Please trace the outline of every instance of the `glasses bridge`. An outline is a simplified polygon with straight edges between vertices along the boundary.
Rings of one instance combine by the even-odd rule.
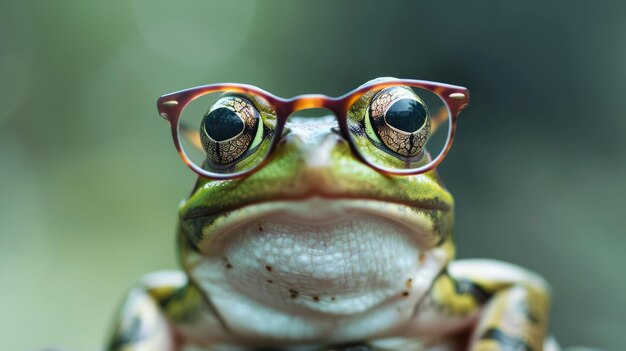
[[[321,94],[303,94],[289,99],[292,105],[292,110],[295,111],[309,109],[326,109],[330,110],[331,105],[329,102],[333,100],[331,97]]]

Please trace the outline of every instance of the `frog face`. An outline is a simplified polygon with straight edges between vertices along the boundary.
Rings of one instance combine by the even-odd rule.
[[[290,117],[273,152],[258,171],[244,177],[225,180],[212,180],[200,177],[190,196],[180,204],[179,240],[182,264],[194,283],[202,290],[228,326],[246,335],[300,341],[335,334],[352,338],[395,328],[411,317],[414,307],[423,297],[432,281],[454,255],[452,240],[453,200],[434,169],[418,175],[403,176],[382,174],[355,157],[348,143],[337,131],[338,126],[335,116],[315,117],[300,117],[296,115]],[[391,166],[408,162],[425,163],[428,157],[425,147],[431,127],[430,117],[422,101],[409,90],[402,87],[394,87],[364,95],[352,107],[349,118],[361,127],[354,140],[381,164]],[[269,146],[268,139],[271,129],[264,126],[266,108],[252,97],[241,95],[225,96],[208,110],[200,130],[202,143],[209,163],[243,167]],[[228,115],[241,121],[220,134],[211,130],[211,119],[227,119]],[[421,116],[407,124],[401,119],[411,113]],[[339,320],[350,321],[339,325]]]

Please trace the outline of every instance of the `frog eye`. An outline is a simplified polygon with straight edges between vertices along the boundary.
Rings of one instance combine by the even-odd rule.
[[[206,154],[207,161],[219,165],[225,165],[234,162],[243,156],[250,148],[254,141],[259,128],[260,115],[254,104],[249,100],[240,96],[226,96],[219,99],[209,110],[203,118],[200,127],[200,138],[202,146]]]
[[[393,152],[406,157],[412,157],[420,154],[429,137],[431,129],[431,122],[428,109],[423,101],[411,90],[403,87],[395,86],[381,90],[373,96],[369,106],[368,117],[365,122],[369,124],[368,135],[373,139],[382,143]]]

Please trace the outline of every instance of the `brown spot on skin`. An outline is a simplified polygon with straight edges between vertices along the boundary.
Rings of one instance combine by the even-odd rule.
[[[337,299],[335,297],[331,297],[331,300],[334,301]]]
[[[298,295],[299,294],[298,291],[297,291],[293,289],[289,289],[291,299],[292,298],[296,298]]]
[[[262,232],[263,230],[263,228],[261,224],[258,225],[258,230]]]
[[[425,254],[421,253],[420,252],[419,259],[420,264],[423,264],[425,260]]]
[[[227,257],[222,257],[223,262],[224,260],[225,266],[225,267],[230,269],[234,267],[232,265],[229,261]]]
[[[410,289],[412,286],[412,280],[413,282],[412,278],[410,278],[406,280],[405,285],[407,289]]]
[[[268,279],[267,282],[269,283],[273,283],[273,280]]]
[[[402,294],[403,297],[408,297],[410,293],[408,291],[404,291]]]
[[[320,300],[319,296],[315,295],[313,295],[313,300],[317,302],[321,301]]]
[[[268,265],[265,265],[265,269],[270,272],[272,272],[272,266]]]

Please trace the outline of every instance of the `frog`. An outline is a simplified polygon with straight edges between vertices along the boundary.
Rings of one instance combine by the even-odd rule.
[[[132,287],[116,315],[104,349],[108,351],[257,350],[389,350],[509,350],[552,351],[560,348],[547,331],[550,300],[550,286],[540,275],[513,264],[490,259],[455,259],[454,226],[454,200],[435,168],[413,175],[386,174],[363,163],[338,131],[338,121],[335,115],[299,116],[297,112],[290,116],[270,157],[254,172],[243,177],[220,179],[199,176],[189,196],[179,204],[176,237],[178,258],[182,269],[146,274]],[[259,138],[253,134],[264,130],[251,119],[240,118],[250,126],[240,128],[252,134],[238,147],[225,147],[207,119],[210,115],[261,114],[269,111],[260,99],[242,94],[229,94],[209,109],[195,142],[207,152],[207,162],[230,163],[255,154],[246,149]],[[372,132],[375,113],[390,120],[408,111],[398,111],[424,102],[405,86],[392,86],[385,89],[386,96],[398,96],[410,102],[378,110],[380,91],[364,94],[349,112],[370,126],[359,138],[370,147],[385,148],[385,158],[414,151],[399,148],[392,134]],[[427,115],[420,132],[436,128],[436,117]],[[413,149],[421,149],[425,145],[411,144]],[[378,78],[384,82],[393,78]]]

